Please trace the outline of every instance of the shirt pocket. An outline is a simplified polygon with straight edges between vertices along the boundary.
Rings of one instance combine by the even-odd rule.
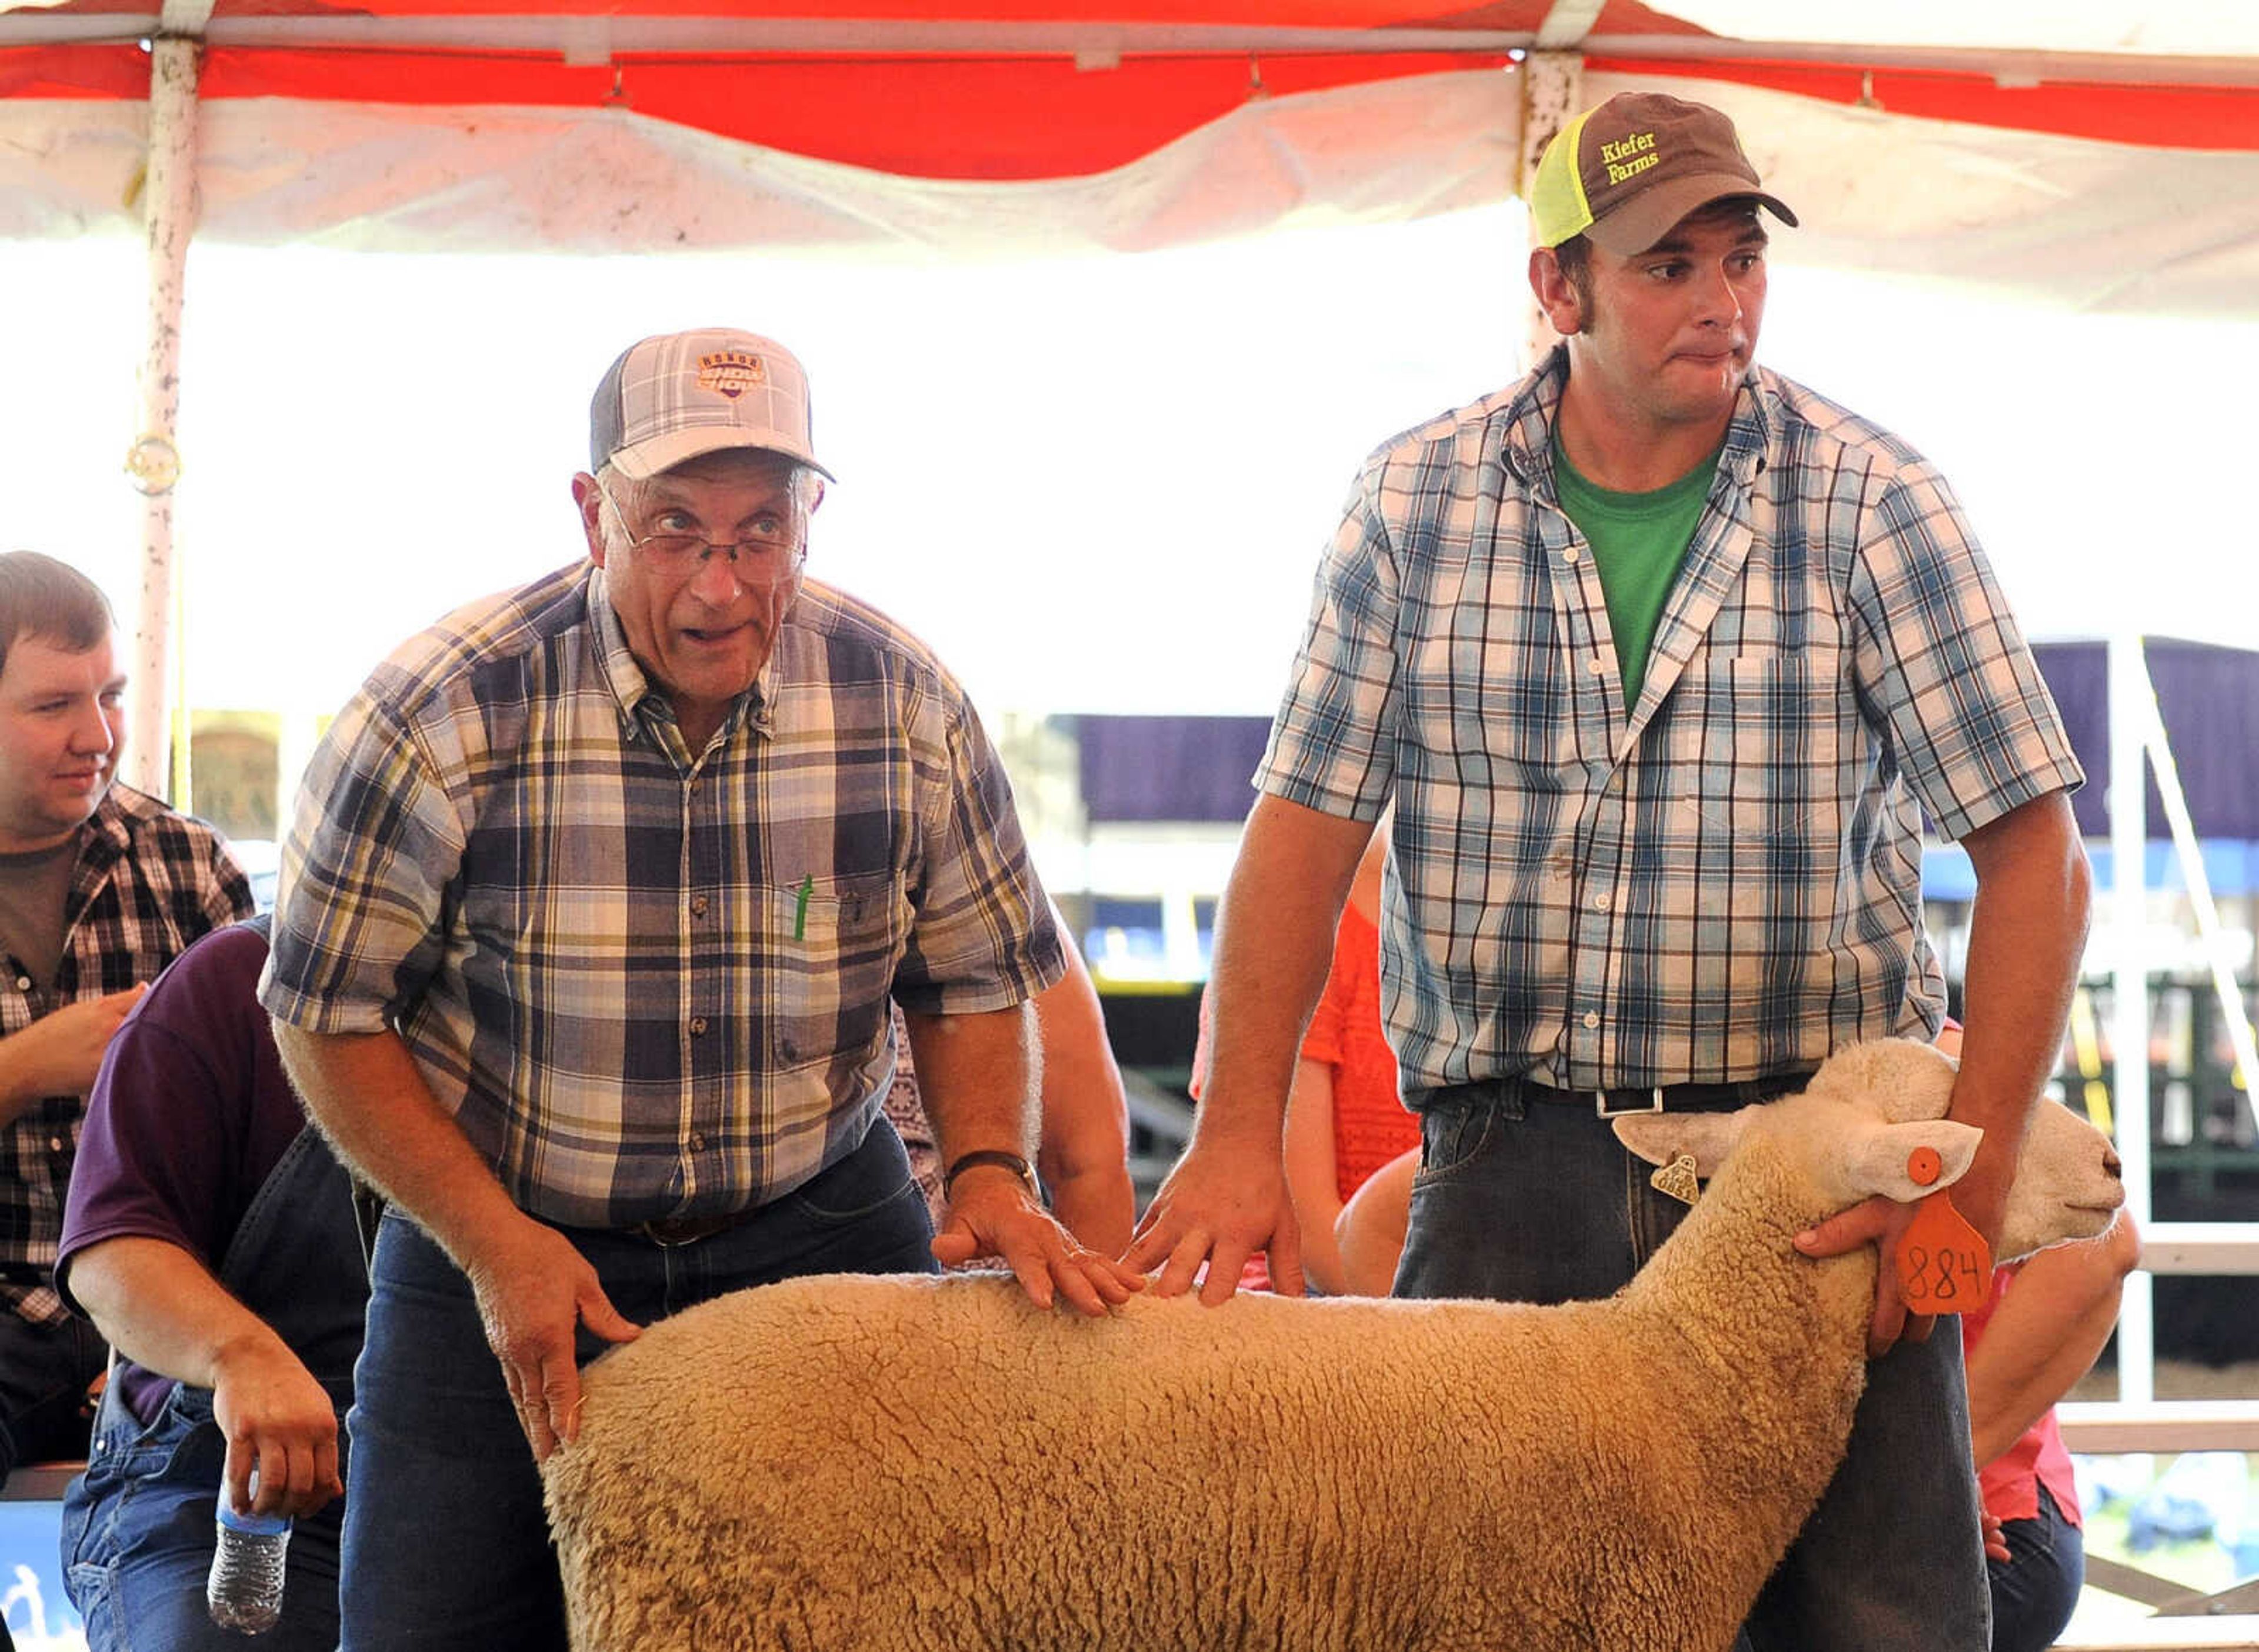
[[[1777,844],[1792,839],[1832,839],[1841,814],[1843,779],[1840,770],[1840,720],[1845,706],[1843,685],[1803,656],[1757,653],[1693,662],[1675,687],[1665,737],[1677,825],[1712,844]]]
[[[867,1059],[884,1034],[899,947],[898,903],[894,877],[882,872],[809,881],[796,887],[770,887],[765,893],[771,954],[776,960],[769,1043],[769,1070],[780,1073],[828,1064],[844,1056],[852,1065]]]

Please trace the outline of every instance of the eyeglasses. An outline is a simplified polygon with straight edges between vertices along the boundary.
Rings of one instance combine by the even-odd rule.
[[[747,587],[781,585],[797,575],[805,563],[804,513],[796,505],[787,511],[771,511],[756,517],[746,538],[729,542],[710,541],[699,533],[659,530],[638,537],[615,498],[599,483],[600,495],[611,508],[631,546],[663,573],[672,576],[690,575],[716,553],[726,556],[738,580]],[[670,508],[661,512],[660,520],[683,514]]]

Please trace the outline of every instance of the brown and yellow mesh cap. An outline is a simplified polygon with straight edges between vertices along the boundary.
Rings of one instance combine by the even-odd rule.
[[[1786,205],[1764,191],[1727,117],[1714,108],[1656,93],[1621,93],[1579,115],[1555,137],[1540,160],[1529,196],[1536,246],[1551,247],[1581,232],[1608,253],[1625,257],[1647,250],[1689,213],[1720,198],[1748,196],[1792,227],[1799,221]]]

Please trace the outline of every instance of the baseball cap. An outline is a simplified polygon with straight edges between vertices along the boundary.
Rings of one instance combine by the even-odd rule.
[[[1782,202],[1764,192],[1728,117],[1714,108],[1656,93],[1621,93],[1578,116],[1553,139],[1540,160],[1529,194],[1536,246],[1553,247],[1581,232],[1608,253],[1625,257],[1649,249],[1689,213],[1723,196],[1751,196],[1791,227],[1798,218]]]
[[[702,454],[730,448],[753,448],[780,453],[831,476],[813,455],[807,375],[795,356],[773,340],[738,330],[711,328],[646,338],[623,352],[604,374],[591,404],[591,470],[610,463],[630,480],[643,480]]]

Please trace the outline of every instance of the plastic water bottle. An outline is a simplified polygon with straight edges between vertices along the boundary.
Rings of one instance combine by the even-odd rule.
[[[206,1588],[210,1618],[216,1626],[253,1634],[273,1628],[280,1618],[285,1577],[285,1559],[292,1523],[285,1517],[237,1513],[231,1501],[227,1485],[222,1480],[216,1511],[216,1550]]]

